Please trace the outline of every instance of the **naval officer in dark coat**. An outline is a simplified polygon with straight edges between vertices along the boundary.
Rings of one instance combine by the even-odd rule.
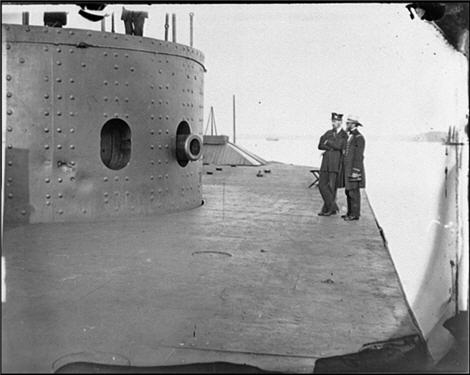
[[[347,198],[347,214],[342,216],[346,221],[359,220],[360,214],[360,206],[361,200],[360,189],[365,187],[364,153],[365,145],[365,140],[362,134],[358,131],[358,127],[362,125],[355,116],[348,116],[346,123],[346,129],[349,135],[346,144],[346,148],[343,161],[344,171],[344,185]]]
[[[346,146],[347,134],[341,127],[343,114],[332,113],[332,129],[323,134],[318,145],[318,149],[324,150],[320,169],[319,184],[319,190],[324,202],[321,212],[318,213],[319,216],[329,216],[335,214],[339,211],[336,201],[336,194],[340,179],[342,166],[342,156]]]

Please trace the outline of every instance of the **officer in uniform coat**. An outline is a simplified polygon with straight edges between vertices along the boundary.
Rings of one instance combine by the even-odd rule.
[[[324,150],[320,169],[319,184],[319,190],[324,202],[321,212],[318,213],[319,216],[329,216],[335,214],[339,211],[336,201],[336,194],[340,179],[342,166],[342,156],[346,146],[347,134],[341,127],[343,114],[332,113],[332,129],[323,134],[318,145],[318,149]]]
[[[345,153],[343,158],[344,174],[344,184],[347,200],[347,214],[342,216],[346,221],[359,220],[360,214],[360,206],[361,200],[360,189],[365,187],[364,153],[365,145],[365,140],[363,136],[358,130],[358,126],[362,126],[362,125],[355,116],[348,116],[346,123],[346,128],[349,135],[347,140]]]

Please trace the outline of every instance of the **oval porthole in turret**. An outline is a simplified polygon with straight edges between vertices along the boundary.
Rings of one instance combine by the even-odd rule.
[[[202,153],[202,141],[200,136],[193,134],[191,134],[191,130],[188,123],[183,121],[177,126],[176,139],[176,157],[178,162],[180,166],[185,167],[190,160],[193,161],[197,160],[201,157]]]
[[[131,154],[131,132],[130,128],[126,122],[120,119],[115,118],[106,122],[102,128],[101,133],[101,151],[100,153],[102,162],[109,168],[113,170],[118,170],[124,168],[129,163]]]

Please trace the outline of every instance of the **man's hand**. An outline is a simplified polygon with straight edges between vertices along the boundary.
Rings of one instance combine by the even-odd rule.
[[[353,168],[353,170],[351,176],[349,178],[350,181],[361,181],[362,178],[361,175],[360,171],[357,169]]]

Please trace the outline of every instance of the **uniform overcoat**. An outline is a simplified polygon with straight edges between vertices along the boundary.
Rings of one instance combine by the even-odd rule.
[[[346,190],[361,188],[365,188],[366,184],[364,164],[364,160],[365,140],[362,134],[355,128],[351,133],[351,134],[346,143],[346,148],[343,161],[344,169],[344,186]],[[362,180],[356,182],[350,181],[349,177],[352,175],[353,171],[361,174]]]
[[[320,171],[331,172],[339,172],[341,168],[342,164],[342,156],[346,146],[347,136],[346,132],[344,130],[340,130],[337,134],[335,130],[329,130],[321,136],[319,144],[317,149],[324,150]]]

